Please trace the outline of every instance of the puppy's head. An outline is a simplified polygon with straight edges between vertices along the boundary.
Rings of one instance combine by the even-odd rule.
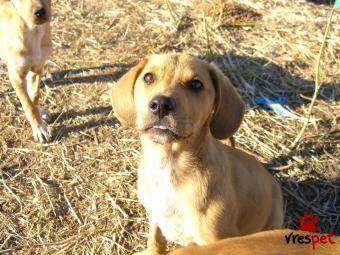
[[[19,14],[26,22],[32,25],[38,25],[42,24],[51,20],[51,0],[12,0],[12,2]]]
[[[110,92],[112,105],[116,115],[121,122],[128,126],[135,127],[145,135],[155,142],[163,144],[182,140],[191,137],[196,137],[202,132],[206,132],[210,129],[213,136],[218,139],[230,137],[238,128],[243,117],[244,105],[240,97],[230,82],[218,68],[194,57],[184,54],[168,54],[164,55],[155,55],[143,60],[120,79]]]

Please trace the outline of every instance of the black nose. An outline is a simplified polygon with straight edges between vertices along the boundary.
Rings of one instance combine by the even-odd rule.
[[[44,17],[46,13],[46,9],[43,7],[39,7],[35,8],[33,12],[35,16],[39,18],[43,18]]]
[[[153,98],[149,105],[150,111],[157,115],[161,118],[167,115],[171,112],[175,110],[175,104],[173,99],[169,97],[162,96],[158,96]]]

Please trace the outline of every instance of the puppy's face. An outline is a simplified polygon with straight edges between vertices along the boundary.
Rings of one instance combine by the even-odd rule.
[[[39,25],[44,23],[50,21],[51,17],[51,0],[12,0],[12,2],[16,9],[19,13],[22,18],[27,22],[33,25]]]
[[[229,137],[236,131],[240,124],[243,114],[243,103],[230,82],[217,67],[186,54],[167,54],[165,55],[154,55],[142,61],[121,78],[111,90],[111,100],[116,115],[123,124],[135,127],[145,136],[157,143],[164,144],[182,140],[192,137],[197,137],[202,132],[210,131],[215,138],[222,139]]]
[[[159,55],[151,57],[138,77],[135,84],[134,93],[134,98],[136,110],[136,124],[138,129],[145,135],[155,142],[163,144],[180,139],[187,138],[200,131],[202,127],[208,120],[213,110],[215,95],[215,90],[210,77],[209,72],[208,64],[195,58],[182,54],[184,55]]]

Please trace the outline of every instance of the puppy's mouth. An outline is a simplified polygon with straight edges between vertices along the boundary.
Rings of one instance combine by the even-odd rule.
[[[157,122],[153,123],[151,123],[145,126],[142,130],[142,132],[150,137],[152,141],[163,144],[173,142],[181,138],[177,132],[176,133],[175,129],[168,124]]]

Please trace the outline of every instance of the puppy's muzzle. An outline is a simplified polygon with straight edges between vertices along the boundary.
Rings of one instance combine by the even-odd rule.
[[[45,18],[47,12],[45,8],[41,6],[40,7],[36,7],[33,11],[34,16],[38,19],[40,20]]]
[[[151,112],[155,115],[156,115],[161,119],[166,116],[175,111],[176,110],[175,103],[174,99],[170,97],[162,96],[157,96],[152,99],[149,105],[149,108]]]

